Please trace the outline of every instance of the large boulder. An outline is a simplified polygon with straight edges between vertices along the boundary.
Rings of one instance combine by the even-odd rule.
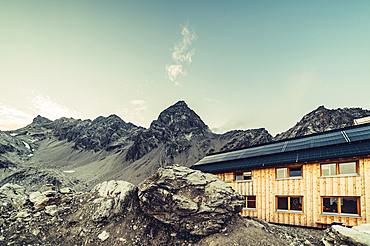
[[[208,235],[218,232],[223,229],[225,222],[229,220],[233,215],[239,213],[245,205],[245,198],[216,176],[176,165],[159,169],[156,173],[139,185],[138,195],[141,208],[144,212],[162,222],[169,225],[175,230],[179,232],[186,231],[193,235]]]
[[[69,201],[69,199],[65,197],[60,196],[55,190],[55,186],[51,184],[47,184],[43,186],[42,186],[40,190],[36,192],[31,192],[29,198],[29,199],[33,204],[36,211],[41,210],[43,210],[46,206],[55,205],[59,205],[61,204]]]
[[[28,195],[25,188],[16,184],[7,183],[0,188],[0,201],[1,205],[6,206],[11,204],[13,207],[17,207],[21,206],[26,203],[28,199]]]
[[[99,221],[103,221],[115,215],[123,215],[128,212],[130,208],[129,203],[133,203],[137,202],[137,187],[129,182],[118,180],[112,180],[110,181],[106,181],[97,185],[93,188],[92,193],[97,193],[99,197],[95,198],[92,202],[93,212],[92,216],[92,220],[97,222]]]
[[[370,245],[370,224],[362,224],[352,228],[342,227],[344,226],[335,225],[326,230],[322,241],[325,246],[338,246],[342,245],[353,246],[361,246]]]

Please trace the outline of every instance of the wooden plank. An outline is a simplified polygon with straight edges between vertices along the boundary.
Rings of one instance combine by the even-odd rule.
[[[331,178],[324,178],[326,184],[326,188],[325,190],[327,195],[332,196],[333,196],[333,179]]]
[[[363,177],[365,182],[364,183],[362,187],[362,188],[364,191],[365,195],[366,213],[366,220],[368,224],[370,221],[370,189],[366,188],[370,181],[370,162],[368,158],[367,158],[365,159],[364,160],[364,175]]]
[[[302,195],[301,191],[302,183],[301,185],[301,180],[294,180],[294,186],[292,186],[293,188],[293,190],[291,194]]]
[[[261,219],[266,220],[266,182],[265,175],[266,169],[262,169],[261,172],[261,197],[262,195],[261,204]]]
[[[266,187],[265,194],[266,192],[265,199],[265,208],[266,212],[265,219],[267,221],[269,221],[270,217],[271,210],[269,206],[270,205],[269,200],[270,200],[271,188],[271,182],[269,178],[270,176],[271,169],[266,169],[265,172]]]
[[[256,195],[255,191],[254,190],[255,181],[253,180],[255,179],[254,176],[256,171],[254,170],[252,170],[252,182],[249,184],[251,184],[250,187],[250,191],[249,191],[251,195]]]
[[[351,226],[356,226],[360,223],[358,223],[358,219],[354,218],[348,218],[347,223],[346,225]]]
[[[300,220],[300,216],[298,215],[294,215],[293,219],[293,223],[291,224],[296,225],[300,225],[301,226]]]
[[[332,191],[331,195],[333,196],[337,196],[341,194],[340,193],[339,180],[338,178],[327,178],[327,182],[332,182]]]
[[[294,225],[295,221],[295,215],[293,214],[289,214],[288,218],[289,218],[288,224],[293,225]]]
[[[289,195],[290,193],[289,192],[289,188],[290,184],[289,180],[285,180],[283,181],[284,189],[284,195]]]
[[[312,226],[313,216],[313,206],[314,200],[312,196],[313,192],[313,177],[314,179],[313,173],[314,165],[305,165],[306,172],[304,177],[306,181],[306,183],[305,187],[307,187],[304,191],[303,196],[304,194],[304,211],[305,215],[304,217],[305,221],[301,224],[304,226]]]
[[[361,172],[363,172],[363,168],[364,167],[360,168],[360,177],[356,177],[354,178],[355,182],[354,184],[355,194],[357,196],[362,196],[361,192],[362,192],[361,186],[362,188],[363,175],[361,175]]]
[[[269,177],[270,183],[269,204],[270,216],[269,221],[271,221],[275,220],[276,215],[275,210],[275,202],[274,198],[276,193],[275,192],[276,182],[274,176],[275,178],[275,173],[274,169],[270,169]]]
[[[361,178],[361,182],[357,182],[356,185],[357,194],[358,197],[358,192],[360,192],[361,198],[360,197],[361,211],[362,223],[369,223],[369,220],[367,220],[366,201],[366,199],[365,188],[362,187],[365,187],[364,165],[364,161],[365,160],[361,159],[359,161],[359,169]],[[359,177],[356,177],[356,181],[358,178]],[[357,187],[357,186],[361,186],[359,187]],[[361,191],[358,191],[359,190]]]
[[[260,218],[261,218],[262,212],[262,194],[261,189],[262,181],[261,170],[259,170],[255,173],[257,173],[257,186],[255,187],[257,191],[257,195],[256,200],[258,201],[257,212],[257,217]]]
[[[285,224],[289,224],[289,214],[285,213],[280,214],[283,216],[283,223]]]
[[[346,181],[347,181],[347,185],[346,185],[348,193],[348,196],[356,196],[354,184],[355,182],[355,177],[348,177]]]
[[[312,226],[314,226],[315,221],[316,221],[320,218],[321,210],[321,199],[320,180],[321,180],[319,177],[321,172],[320,169],[320,164],[318,163],[316,164],[314,164],[313,171],[313,190],[312,197],[313,205],[312,203],[313,209],[313,217]]]
[[[339,194],[337,195],[342,196],[348,196],[347,193],[347,187],[345,185],[346,181],[344,181],[348,178],[342,177],[340,178],[339,179],[339,188],[340,186]]]

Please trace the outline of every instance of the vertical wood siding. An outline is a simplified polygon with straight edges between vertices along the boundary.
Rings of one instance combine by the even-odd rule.
[[[321,227],[321,224],[329,224],[335,221],[340,222],[344,222],[348,227],[370,222],[370,189],[366,188],[366,184],[370,184],[370,158],[359,159],[359,176],[320,178],[320,163],[303,164],[302,169],[302,178],[277,180],[275,178],[275,168],[270,168],[253,170],[252,177],[252,181],[235,182],[233,173],[218,174],[225,182],[232,186],[234,190],[245,196],[256,195],[256,211],[242,210],[241,215],[257,217],[269,222],[295,225],[313,227]],[[343,196],[356,197],[360,197],[360,214],[361,218],[352,218],[333,216],[323,216],[321,203],[324,196],[331,196],[338,197]],[[303,196],[303,214],[289,213],[282,213],[276,212],[276,196]]]

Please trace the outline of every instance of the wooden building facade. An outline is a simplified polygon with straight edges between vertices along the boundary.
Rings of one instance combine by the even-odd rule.
[[[341,222],[347,226],[354,226],[364,223],[370,223],[370,188],[365,189],[370,183],[370,124],[355,126],[299,138],[291,139],[229,152],[207,156],[196,164],[192,168],[215,174],[231,186],[238,192],[246,197],[246,205],[241,214],[246,216],[257,217],[268,222],[313,227],[320,227],[329,225],[334,222]]]

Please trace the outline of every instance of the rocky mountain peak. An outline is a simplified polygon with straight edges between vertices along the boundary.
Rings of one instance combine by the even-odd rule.
[[[32,124],[42,124],[51,123],[52,121],[46,118],[39,115],[38,116],[34,118]]]
[[[327,131],[341,128],[353,125],[353,120],[359,118],[370,116],[370,110],[359,108],[348,108],[328,109],[323,106],[319,106],[318,108],[305,115],[298,123],[287,131],[277,135],[274,138],[274,140],[278,140],[303,136],[315,133]]]
[[[188,106],[184,101],[179,101],[161,112],[157,120],[153,121],[150,127],[152,129],[156,129],[165,128],[176,135],[183,133],[188,133],[193,132],[191,133],[201,134],[209,128],[196,113],[191,109]]]

